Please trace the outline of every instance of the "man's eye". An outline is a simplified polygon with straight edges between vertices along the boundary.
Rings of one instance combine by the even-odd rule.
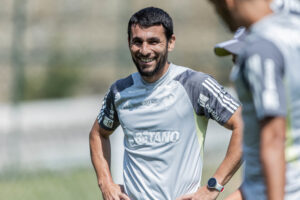
[[[149,41],[149,45],[150,44],[154,45],[159,43],[159,41],[155,40],[151,41]]]
[[[142,42],[138,40],[136,40],[132,41],[133,46],[134,45],[138,45],[139,47],[142,43]]]

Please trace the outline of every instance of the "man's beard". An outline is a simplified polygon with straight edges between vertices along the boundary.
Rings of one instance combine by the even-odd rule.
[[[132,56],[132,59],[134,63],[135,64],[137,69],[141,76],[147,77],[151,77],[155,75],[161,71],[166,63],[167,62],[168,54],[167,47],[166,50],[161,56],[160,59],[156,65],[153,71],[147,71],[149,72],[142,71],[142,70],[139,66],[138,61],[136,61]]]

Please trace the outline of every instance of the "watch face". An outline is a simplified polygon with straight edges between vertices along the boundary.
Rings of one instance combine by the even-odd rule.
[[[208,187],[213,188],[215,187],[217,182],[215,178],[210,178],[208,181]]]

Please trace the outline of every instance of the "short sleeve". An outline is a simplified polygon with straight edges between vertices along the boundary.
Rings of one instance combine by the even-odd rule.
[[[251,46],[246,52],[246,56],[244,62],[244,69],[243,74],[251,92],[257,116],[259,120],[261,120],[266,117],[281,116],[286,116],[286,104],[284,82],[284,62],[283,57],[281,53],[277,47],[272,43],[268,41],[264,40],[255,45]]]
[[[109,90],[105,96],[103,100],[102,107],[99,114],[97,118],[99,125],[103,128],[110,131],[116,129],[116,127],[120,124],[119,121],[117,113],[115,108],[114,99],[114,95],[112,90]]]
[[[222,125],[226,123],[238,108],[240,105],[239,101],[235,100],[227,91],[225,91],[224,87],[219,84],[216,80],[209,76],[207,76],[207,77],[202,83],[202,88],[199,95],[198,100],[197,102],[201,112],[207,117],[215,120]]]
[[[197,72],[192,70],[188,70],[176,77],[175,80],[179,81],[183,86],[188,94],[194,109],[195,113],[200,116],[204,116],[209,119],[212,119],[218,122],[219,124],[224,125],[230,118],[238,108],[240,106],[240,102],[232,97],[214,78],[207,74],[201,72]]]

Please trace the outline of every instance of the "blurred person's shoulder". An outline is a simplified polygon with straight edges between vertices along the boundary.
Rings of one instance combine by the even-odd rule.
[[[271,60],[276,66],[283,66],[284,58],[283,59],[283,54],[278,46],[270,39],[266,37],[263,37],[259,35],[250,35],[247,39],[247,44],[242,55],[241,54],[240,64],[245,64],[254,68],[259,68],[264,65]]]
[[[258,36],[250,36],[247,42],[247,46],[244,51],[244,55],[245,54],[248,56],[250,56],[254,54],[260,54],[265,55],[272,54],[274,50],[275,51],[278,50],[278,49],[274,43],[270,40],[267,38],[262,37]]]

